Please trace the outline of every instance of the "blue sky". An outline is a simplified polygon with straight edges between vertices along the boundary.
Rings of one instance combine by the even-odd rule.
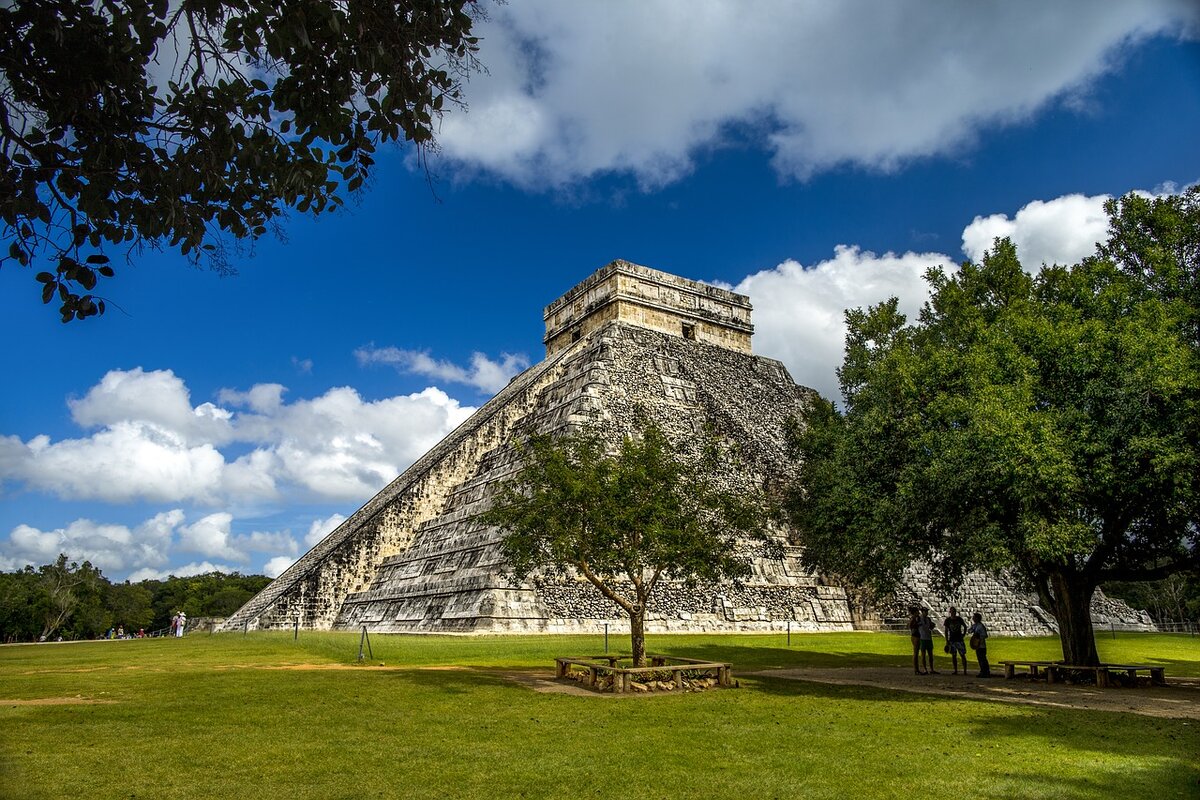
[[[784,360],[798,382],[835,394],[843,309],[897,296],[910,312],[921,305],[923,268],[979,257],[995,235],[1012,235],[1027,266],[1077,260],[1104,236],[1103,199],[1130,191],[1163,192],[1200,181],[1200,13],[1187,2],[969,4],[565,3],[512,0],[480,28],[488,73],[466,87],[471,110],[444,119],[434,192],[403,150],[386,151],[368,189],[336,217],[287,219],[284,240],[262,239],[234,260],[240,274],[226,279],[167,253],[113,254],[119,275],[102,287],[111,304],[107,316],[64,326],[39,301],[31,272],[10,266],[0,272],[0,375],[0,570],[46,562],[59,552],[90,559],[117,580],[216,569],[277,573],[542,353],[542,307],[607,262],[617,257],[749,293],[755,306],[755,352]]]

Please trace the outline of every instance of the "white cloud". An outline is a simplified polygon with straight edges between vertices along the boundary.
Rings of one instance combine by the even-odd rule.
[[[270,578],[276,578],[296,561],[295,557],[284,556],[280,556],[269,559],[264,565],[261,573]]]
[[[424,351],[406,350],[394,347],[377,348],[371,345],[357,349],[355,355],[361,365],[378,364],[388,364],[401,372],[418,374],[440,380],[472,386],[484,392],[493,393],[504,387],[512,377],[529,367],[529,360],[525,355],[502,353],[499,361],[494,361],[478,351],[472,354],[470,367],[466,368],[448,361],[435,359]]]
[[[232,433],[229,412],[210,403],[204,403],[195,407],[191,405],[189,392],[183,381],[170,370],[146,371],[139,367],[127,371],[111,370],[83,398],[67,401],[74,420],[83,428],[111,426],[133,420],[159,430],[170,431],[185,444],[205,443],[219,444],[228,439]]]
[[[889,171],[914,158],[952,153],[970,146],[981,130],[1023,122],[1053,103],[1082,107],[1092,80],[1119,67],[1121,51],[1152,34],[1190,35],[1186,26],[1200,17],[1194,4],[1181,0],[1096,4],[1091,1],[935,4],[911,1],[873,4],[867,14],[860,4],[657,0],[626,0],[592,4],[526,0],[492,9],[492,21],[481,26],[482,59],[491,74],[473,77],[466,90],[471,112],[446,116],[439,137],[445,155],[467,169],[482,169],[527,186],[556,186],[608,171],[630,172],[645,186],[658,186],[687,174],[696,150],[719,145],[732,126],[747,132],[771,152],[780,174],[802,177],[846,162]]]
[[[1070,194],[1047,201],[1035,200],[1026,204],[1011,217],[1003,213],[977,217],[962,231],[963,252],[973,261],[980,261],[986,251],[991,249],[995,238],[1008,237],[1015,244],[1020,260],[1027,271],[1035,273],[1044,265],[1072,265],[1095,253],[1096,245],[1108,239],[1108,219],[1103,206],[1112,197],[1105,194],[1093,196]],[[1178,193],[1179,189],[1173,184],[1165,184],[1151,192],[1138,190],[1136,194],[1149,198]]]
[[[1108,219],[1102,205],[1111,198],[1107,195],[1089,197],[1073,193],[1047,202],[1033,201],[1021,208],[1011,219],[1006,214],[995,214],[985,217],[977,216],[963,232],[963,251],[973,261],[979,262],[986,251],[991,249],[994,239],[1005,236],[1013,241],[1023,265],[1029,272],[1035,272],[1045,265],[1078,263],[1081,259],[1095,252],[1096,244],[1107,239]]]
[[[289,531],[252,531],[247,534],[234,534],[234,516],[226,511],[207,515],[185,525],[185,514],[180,508],[158,513],[134,526],[98,522],[88,519],[78,519],[62,528],[45,530],[22,524],[13,528],[6,539],[0,539],[0,570],[11,570],[53,562],[61,552],[76,562],[89,561],[112,580],[164,578],[171,574],[181,576],[213,571],[248,571],[252,552],[271,556],[268,562],[293,562],[301,550],[299,544]],[[195,553],[206,559],[181,567],[167,567],[183,553]],[[315,521],[310,533],[319,525],[335,524],[336,514],[325,520]]]
[[[146,372],[140,369],[110,372],[81,400],[71,401],[73,418],[81,425],[104,427],[84,438],[53,441],[43,434],[24,441],[14,436],[0,436],[0,482],[73,499],[96,499],[117,503],[141,500],[169,503],[229,504],[233,502],[338,500],[365,501],[474,411],[434,387],[409,395],[365,402],[352,387],[333,388],[317,398],[284,402],[285,386],[261,383],[244,391],[224,390],[217,395],[221,405],[206,403],[192,407],[186,385],[170,371]],[[250,444],[253,449],[230,461],[219,448]],[[483,378],[492,362],[477,367],[474,374]]]
[[[844,245],[837,247],[833,258],[808,267],[791,260],[745,278],[735,290],[750,295],[754,308],[756,352],[784,361],[796,382],[816,389],[830,399],[840,398],[835,371],[841,364],[844,350],[844,309],[868,307],[895,296],[911,322],[929,295],[922,275],[930,265],[953,271],[956,260],[938,252],[877,255]],[[1103,207],[1109,195],[1088,196],[1073,194],[1047,200],[1030,201],[1011,216],[1001,213],[977,217],[962,231],[963,254],[978,263],[997,237],[1008,237],[1015,243],[1023,266],[1034,274],[1045,264],[1074,264],[1095,252],[1097,243],[1107,240],[1108,220]],[[1137,191],[1148,198],[1176,190],[1174,186],[1163,186],[1154,193]]]
[[[221,487],[225,462],[220,452],[211,444],[188,445],[187,435],[140,420],[118,421],[87,438],[62,440],[52,443],[47,435],[36,436],[24,443],[14,436],[0,438],[0,479],[19,482],[32,489],[50,492],[65,498],[128,502],[139,498],[163,503],[190,500],[210,502],[215,500]]]
[[[180,577],[187,577],[214,572],[231,573],[238,570],[228,565],[205,561],[201,562],[191,562],[182,566],[159,570],[153,569],[140,569],[130,574],[127,579],[135,583],[145,580],[165,580],[171,576]]]
[[[304,544],[310,548],[314,546],[318,543],[345,521],[346,517],[339,513],[335,513],[324,519],[317,519],[312,522],[304,539]]]
[[[180,528],[180,545],[183,550],[197,553],[204,556],[230,559],[234,561],[244,561],[247,557],[246,552],[232,544],[231,527],[233,516],[226,512],[218,512],[204,517],[192,525],[187,525]]]
[[[175,509],[160,513],[132,528],[124,525],[99,523],[89,519],[78,519],[62,528],[44,531],[25,524],[14,527],[6,540],[0,540],[0,569],[11,570],[30,565],[36,566],[54,561],[61,552],[75,562],[89,561],[107,574],[122,573],[132,568],[159,566],[168,563],[174,530],[184,519],[182,511]]]
[[[754,308],[755,352],[784,361],[796,382],[813,388],[829,399],[840,397],[834,370],[841,364],[845,336],[844,309],[870,306],[893,296],[899,297],[901,309],[913,319],[928,295],[922,275],[931,265],[953,270],[954,264],[945,254],[933,253],[876,254],[848,246],[837,247],[833,258],[808,267],[791,260],[743,279],[734,290],[749,295]]]

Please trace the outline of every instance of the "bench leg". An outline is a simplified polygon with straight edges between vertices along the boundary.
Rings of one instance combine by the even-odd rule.
[[[1166,685],[1165,676],[1165,668],[1151,668],[1150,671],[1152,684],[1157,685]]]
[[[1004,675],[1006,679],[1010,679],[1014,678],[1015,674],[1015,669],[1014,665],[1010,664],[1004,664]]]
[[[1058,669],[1052,666],[1046,667],[1047,683],[1050,684],[1058,683]]]
[[[1096,670],[1096,678],[1097,686],[1101,688],[1108,688],[1110,685],[1110,674],[1109,670],[1102,668]]]

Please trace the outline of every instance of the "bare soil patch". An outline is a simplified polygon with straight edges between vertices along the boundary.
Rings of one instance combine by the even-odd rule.
[[[1002,677],[983,678],[945,673],[937,675],[916,675],[905,669],[889,668],[806,668],[757,671],[744,674],[830,684],[863,686],[916,693],[1055,707],[1133,713],[1156,717],[1192,719],[1200,720],[1200,679],[1167,677],[1168,685],[1130,688],[1101,688],[1085,685],[1053,684],[1016,678],[1008,680]]]
[[[5,705],[10,707],[23,706],[79,705],[106,704],[115,704],[115,700],[75,697],[59,697],[55,698],[15,699],[0,700],[0,707]]]

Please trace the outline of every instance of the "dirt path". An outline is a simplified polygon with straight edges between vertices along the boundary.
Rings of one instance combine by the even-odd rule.
[[[1200,678],[1168,678],[1168,686],[1100,689],[1094,686],[1049,684],[1016,678],[1009,680],[999,677],[984,679],[947,673],[923,676],[895,668],[813,668],[770,670],[742,674],[830,684],[863,686],[916,693],[1055,707],[1135,713],[1149,716],[1200,720]]]
[[[1006,680],[1002,677],[987,679],[949,674],[922,676],[893,668],[771,669],[740,673],[741,677],[766,677],[840,685],[861,686],[923,694],[1064,708],[1125,712],[1165,718],[1200,719],[1200,678],[1170,678],[1166,687],[1113,688],[1099,689],[1093,686],[1053,685],[1019,679]],[[668,696],[672,693],[623,694],[596,693],[572,681],[555,679],[551,673],[539,671],[504,671],[497,673],[509,680],[539,692],[598,698],[622,698]]]

